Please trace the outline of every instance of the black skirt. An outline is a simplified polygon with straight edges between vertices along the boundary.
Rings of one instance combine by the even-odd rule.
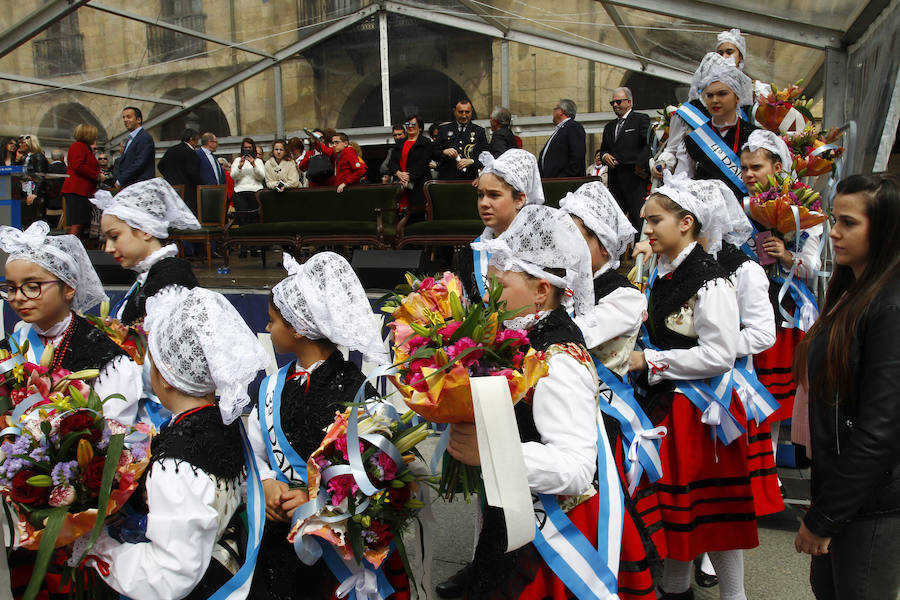
[[[64,195],[65,199],[65,217],[67,225],[89,225],[91,221],[92,205],[90,201],[87,197],[74,194],[68,193]]]

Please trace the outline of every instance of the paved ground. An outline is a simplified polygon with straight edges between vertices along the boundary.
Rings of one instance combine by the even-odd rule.
[[[759,531],[760,545],[756,548],[745,552],[745,584],[748,599],[789,600],[813,600],[808,581],[809,557],[795,553],[793,542],[800,520],[800,509],[793,507],[780,514],[768,517],[761,521]],[[433,577],[436,584],[454,573],[471,557],[473,548],[475,503],[467,505],[460,499],[449,503],[439,500],[433,508],[439,525],[434,541],[434,552]],[[804,492],[807,474],[803,471],[783,468],[781,475],[792,495],[801,496]],[[715,600],[719,598],[718,587],[706,589],[694,586],[696,600]]]

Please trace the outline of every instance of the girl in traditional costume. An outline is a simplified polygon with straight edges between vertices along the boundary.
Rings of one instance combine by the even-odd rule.
[[[710,194],[701,199],[694,195],[683,178],[671,178],[647,199],[644,210],[651,247],[658,256],[657,272],[652,277],[644,351],[633,352],[631,370],[647,373],[647,392],[644,404],[652,421],[668,429],[660,447],[662,478],[638,491],[649,490],[657,492],[667,552],[662,583],[663,598],[674,600],[694,598],[690,589],[691,561],[707,551],[719,577],[721,598],[744,598],[742,549],[758,546],[754,504],[748,466],[748,447],[742,424],[746,422],[745,412],[730,383],[740,335],[738,302],[727,272],[696,241],[703,236],[710,251],[718,252],[723,234],[731,229],[721,194]]]
[[[38,365],[46,347],[53,345],[53,356],[49,369],[60,367],[73,372],[85,369],[100,369],[100,374],[91,384],[101,398],[120,393],[124,398],[110,398],[104,405],[105,416],[129,425],[135,421],[141,392],[141,368],[112,340],[80,315],[107,299],[100,281],[80,240],[72,235],[49,236],[49,227],[44,221],[36,221],[24,232],[9,226],[0,226],[0,248],[8,254],[2,296],[24,322],[10,336],[10,346],[14,352],[28,341],[27,360]]]
[[[292,354],[296,358],[261,383],[259,405],[249,419],[250,438],[265,490],[267,523],[251,597],[260,599],[331,598],[339,582],[321,560],[311,566],[303,564],[287,539],[294,510],[309,499],[301,488],[306,482],[306,460],[320,445],[326,427],[334,421],[334,413],[353,401],[366,378],[355,364],[343,358],[338,345],[362,353],[367,360],[380,364],[389,364],[389,357],[380,335],[381,327],[361,284],[347,261],[336,253],[322,252],[311,256],[302,266],[286,253],[283,260],[289,275],[273,288],[268,309],[269,321],[267,328],[276,352]],[[408,584],[398,555],[394,552],[383,567],[395,591],[395,598],[409,598]],[[369,385],[365,397],[370,398],[377,394]]]
[[[239,417],[250,401],[246,388],[268,361],[268,355],[232,305],[220,294],[200,288],[171,287],[148,299],[146,304],[151,377],[156,395],[174,417],[151,442],[151,460],[133,503],[146,498],[145,532],[136,538],[133,529],[125,539],[123,527],[107,527],[84,562],[95,567],[109,587],[132,599],[205,599],[213,596],[231,599],[247,598],[264,520],[264,498],[253,454]],[[248,500],[246,529],[241,515],[242,487],[246,483]]]
[[[621,256],[634,238],[635,231],[607,188],[601,182],[590,182],[560,200],[560,209],[571,216],[587,242],[591,255],[591,268],[593,272],[594,304],[587,312],[574,318],[594,359],[601,386],[601,401],[608,401],[607,414],[618,422],[620,434],[613,448],[613,454],[629,492],[624,502],[630,513],[625,518],[618,578],[620,598],[655,598],[655,591],[644,545],[648,530],[639,515],[642,511],[631,497],[644,469],[644,463],[652,471],[658,467],[658,438],[664,433],[654,429],[636,400],[627,376],[631,355],[647,308],[646,297],[617,271]],[[653,539],[664,556],[664,537],[660,529]],[[625,466],[627,455],[641,458]],[[640,503],[656,500],[640,498]]]
[[[527,205],[542,205],[545,201],[537,162],[533,154],[521,149],[510,149],[495,159],[489,152],[483,152],[478,159],[484,166],[477,183],[478,211],[485,228],[483,232],[474,242],[487,241],[500,235],[507,230],[520,210]],[[473,247],[472,252],[459,252],[459,269],[466,294],[472,303],[479,302],[486,292],[485,285],[489,256]]]
[[[528,401],[518,402],[515,409],[528,483],[535,500],[538,530],[536,541],[507,553],[506,528],[502,509],[487,507],[466,589],[467,598],[564,598],[587,591],[603,598],[616,594],[619,550],[622,532],[622,490],[604,427],[598,427],[597,376],[580,331],[567,312],[573,306],[576,315],[585,313],[593,304],[589,250],[572,220],[565,213],[549,207],[525,206],[505,234],[477,245],[491,253],[489,274],[503,284],[503,299],[508,307],[522,307],[517,316],[503,324],[510,329],[526,329],[532,348],[545,353],[550,372],[536,383]],[[448,449],[451,455],[467,465],[481,464],[474,424],[452,424]],[[561,567],[572,562],[576,546],[591,553],[591,568],[574,572]],[[569,523],[568,536],[548,523]],[[604,536],[598,543],[598,525],[602,525]]]
[[[113,256],[122,267],[136,271],[138,275],[135,283],[111,313],[126,325],[131,325],[145,317],[145,301],[168,285],[178,285],[189,289],[199,285],[188,261],[176,257],[179,248],[174,244],[163,245],[163,241],[169,237],[169,229],[201,229],[197,219],[171,185],[161,177],[132,184],[114,196],[105,191],[100,191],[91,199],[92,203],[102,210],[101,227],[106,237],[105,251]]]

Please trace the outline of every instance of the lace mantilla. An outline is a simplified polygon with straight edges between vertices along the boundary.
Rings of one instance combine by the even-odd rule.
[[[341,256],[332,252],[321,252],[314,255],[301,265],[286,252],[283,259],[289,276],[276,285],[272,291],[275,304],[296,332],[310,339],[324,339],[362,353],[367,360],[381,364],[389,363],[389,357],[380,333],[382,328],[380,319],[374,312],[362,286],[349,263]]]
[[[230,302],[220,294],[198,287],[190,290],[177,286],[170,286],[147,300],[147,315],[145,323],[152,360],[165,380],[181,391],[194,396],[202,396],[217,390],[219,394],[219,408],[224,422],[230,425],[250,402],[246,387],[268,363],[270,359],[256,337]]]
[[[142,319],[146,314],[146,301],[163,289],[174,284],[189,289],[197,286],[198,282],[189,262],[175,257],[165,257],[154,263],[144,275],[145,279],[136,291],[129,296],[121,313],[121,321],[126,324],[133,324]]]
[[[91,201],[106,214],[115,216],[134,228],[141,230],[159,239],[166,239],[169,235],[169,229],[200,229],[201,227],[196,217],[169,183],[160,177],[133,184],[122,190],[114,197],[108,192],[99,190]]]
[[[101,283],[80,240],[72,235],[49,236],[49,224],[37,220],[24,231],[8,226],[0,226],[0,248],[9,254],[7,264],[16,260],[25,260],[36,264],[55,276],[75,290],[72,308],[77,312],[81,313],[101,302],[108,299]]]
[[[552,285],[566,291],[565,305],[574,307],[576,314],[581,314],[592,306],[592,274],[590,254],[587,244],[574,223],[565,212],[547,206],[524,206],[508,229],[496,239],[471,243],[474,249],[490,252],[490,264],[500,270],[524,272],[535,277],[546,279]],[[560,270],[566,273],[561,277],[549,271]]]
[[[518,149],[510,149],[505,152],[495,159],[490,152],[482,152],[478,158],[484,167],[481,174],[493,173],[519,192],[526,193],[526,205],[542,205],[545,201],[539,168],[535,156],[526,150]]]
[[[608,189],[601,181],[585,183],[574,192],[570,192],[560,202],[560,209],[581,219],[587,229],[594,233],[609,254],[609,268],[614,269],[618,268],[621,255],[625,252],[627,245],[633,241],[636,231],[629,221]]]

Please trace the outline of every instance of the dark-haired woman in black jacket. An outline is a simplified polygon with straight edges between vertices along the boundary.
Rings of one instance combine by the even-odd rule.
[[[808,374],[812,469],[812,503],[794,543],[797,551],[812,554],[810,581],[817,600],[841,600],[896,599],[900,590],[900,178],[890,175],[853,175],[839,183],[833,209],[834,225],[830,235],[836,264],[820,318],[799,347],[795,365],[800,382]]]

